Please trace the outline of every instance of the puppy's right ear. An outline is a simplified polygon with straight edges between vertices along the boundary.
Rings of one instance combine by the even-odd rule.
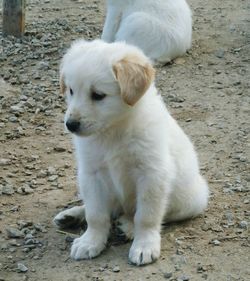
[[[128,55],[113,65],[113,70],[115,77],[119,84],[121,92],[121,96],[125,103],[132,106],[143,96],[150,86],[154,79],[155,75],[155,71],[151,64],[147,61],[144,57],[136,55]]]
[[[59,80],[60,86],[60,94],[63,95],[65,94],[66,88],[64,76],[63,74],[60,74],[60,82]]]

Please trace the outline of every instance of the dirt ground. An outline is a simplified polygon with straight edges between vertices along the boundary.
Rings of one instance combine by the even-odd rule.
[[[101,256],[93,260],[76,262],[69,258],[70,246],[73,238],[82,233],[82,229],[70,229],[65,232],[58,232],[52,223],[53,217],[62,209],[76,204],[76,169],[70,136],[64,132],[63,122],[64,98],[59,95],[58,78],[58,68],[60,59],[72,40],[81,37],[91,39],[99,37],[102,29],[105,11],[104,1],[74,0],[27,0],[26,31],[24,39],[3,38],[0,30],[0,78],[0,162],[0,281],[13,281],[30,280],[34,281],[127,280],[139,281],[150,280],[209,280],[218,281],[249,280],[250,273],[249,228],[249,180],[249,139],[250,37],[250,3],[246,0],[209,1],[197,0],[189,0],[193,13],[193,45],[191,50],[184,56],[165,66],[157,66],[157,78],[156,85],[163,96],[170,111],[184,129],[189,134],[198,150],[202,172],[208,181],[211,191],[209,207],[203,216],[189,221],[164,226],[162,232],[162,250],[160,259],[154,264],[139,268],[128,264],[128,252],[130,245],[115,235],[111,239],[108,247]]]

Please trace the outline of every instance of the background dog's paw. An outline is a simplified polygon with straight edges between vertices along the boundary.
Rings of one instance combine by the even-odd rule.
[[[133,240],[134,236],[134,225],[133,221],[125,216],[121,216],[117,221],[117,228],[119,228],[125,235],[128,240]]]
[[[102,252],[105,247],[105,243],[98,243],[98,241],[94,240],[90,240],[84,237],[84,234],[82,237],[75,239],[71,248],[71,258],[76,260],[87,259],[91,259],[97,256]]]
[[[149,264],[155,261],[159,258],[160,254],[160,239],[156,238],[158,239],[144,239],[134,240],[129,252],[129,259],[131,263],[138,266],[143,265]]]
[[[75,227],[80,225],[83,224],[83,223],[85,219],[84,207],[77,206],[70,209],[65,210],[57,214],[53,220],[53,223],[60,228],[64,228]]]

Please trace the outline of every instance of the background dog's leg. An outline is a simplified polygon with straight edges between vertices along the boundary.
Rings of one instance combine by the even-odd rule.
[[[139,185],[137,189],[137,207],[135,216],[134,221],[135,224],[134,229],[134,240],[131,247],[129,254],[129,258],[132,263],[138,265],[142,265],[154,262],[160,255],[160,247],[161,241],[160,232],[162,219],[164,215],[166,200],[165,191],[164,187],[162,183],[154,182],[144,179]]]
[[[83,206],[76,206],[69,209],[67,209],[57,214],[53,220],[54,224],[61,228],[66,228],[83,224],[83,223],[85,220],[85,207]]]
[[[119,27],[121,18],[121,11],[116,7],[108,7],[104,26],[102,34],[101,39],[107,42],[114,42],[115,36],[116,33]]]

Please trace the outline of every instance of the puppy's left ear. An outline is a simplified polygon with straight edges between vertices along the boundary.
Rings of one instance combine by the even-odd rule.
[[[132,106],[144,95],[153,81],[155,76],[155,71],[151,64],[142,57],[135,55],[128,55],[113,65],[113,70],[116,78],[119,84],[121,92],[121,96],[125,103]]]

